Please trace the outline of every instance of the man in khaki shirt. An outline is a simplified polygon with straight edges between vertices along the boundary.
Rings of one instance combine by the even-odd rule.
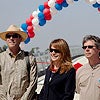
[[[37,66],[36,61],[33,55],[29,53],[22,50],[21,50],[20,46],[19,46],[21,42],[25,41],[27,38],[28,37],[26,33],[20,30],[17,26],[13,25],[12,25],[6,30],[8,31],[0,33],[0,35],[1,39],[5,40],[8,46],[8,49],[0,54],[0,73],[1,77],[0,82],[0,100],[35,100],[33,99],[34,97],[35,91],[37,87]]]
[[[83,47],[82,48],[84,49],[84,53],[87,59],[88,59],[88,63],[79,68],[76,73],[76,92],[81,95],[80,96],[79,100],[100,100],[100,60],[99,56],[100,50],[100,38],[93,35],[88,35],[84,37],[83,40],[83,45],[82,43]]]

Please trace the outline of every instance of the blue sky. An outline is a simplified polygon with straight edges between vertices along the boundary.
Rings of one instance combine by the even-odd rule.
[[[69,44],[70,46],[77,45],[81,46],[81,43],[84,36],[90,34],[95,35],[100,37],[100,12],[90,4],[86,3],[85,0],[79,0],[79,1],[72,3],[74,4],[68,4],[70,5],[66,8],[61,9],[63,10],[57,12],[57,14],[53,15],[51,20],[46,23],[45,25],[40,27],[40,29],[35,32],[35,37],[31,39],[31,41],[27,44],[22,43],[21,45],[24,50],[31,50],[32,47],[40,47],[40,50],[43,51],[47,49],[49,45],[50,42],[54,39],[58,38],[62,38],[66,40]],[[12,24],[18,25],[20,27],[22,23],[25,23],[26,19],[30,16],[32,12],[37,10],[39,5],[43,4],[43,3],[48,0],[1,0],[0,3],[0,32],[4,31]],[[6,43],[0,39],[0,46],[2,46]]]

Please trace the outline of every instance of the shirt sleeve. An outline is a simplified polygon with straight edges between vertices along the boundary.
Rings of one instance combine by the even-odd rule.
[[[1,59],[2,55],[0,53],[0,100],[7,100],[6,93],[4,92],[4,88],[2,84],[2,80],[1,69]],[[3,56],[4,58],[4,55]]]
[[[38,80],[37,73],[37,69],[36,58],[33,58],[35,57],[31,55],[30,57],[29,55],[30,67],[30,83],[28,88],[27,89],[27,90],[23,95],[21,99],[22,100],[31,100],[33,96],[35,93],[35,91],[37,87],[37,78]]]

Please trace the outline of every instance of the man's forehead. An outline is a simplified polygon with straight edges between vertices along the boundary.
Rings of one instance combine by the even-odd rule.
[[[88,40],[86,41],[85,41],[84,45],[86,43],[95,44],[95,41],[93,40]]]

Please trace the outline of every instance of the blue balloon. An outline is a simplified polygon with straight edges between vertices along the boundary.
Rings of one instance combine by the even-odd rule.
[[[45,9],[44,5],[39,5],[38,10],[39,8],[39,11],[43,12],[44,8]]]
[[[25,32],[27,29],[28,25],[25,23],[24,22],[21,26],[21,27]]]
[[[93,3],[93,7],[96,8],[100,7],[100,4],[97,3],[97,1],[94,5]]]
[[[26,44],[30,42],[30,38],[29,37],[23,42]]]
[[[60,4],[55,3],[55,8],[60,11],[61,9],[62,11],[62,5]]]
[[[46,20],[44,19],[40,20],[39,21],[39,25],[42,26],[46,24]]]
[[[61,5],[64,7],[68,7],[68,2],[67,4],[66,0],[64,0]]]
[[[44,14],[41,12],[39,12],[38,15],[38,19],[40,20],[44,19]]]

